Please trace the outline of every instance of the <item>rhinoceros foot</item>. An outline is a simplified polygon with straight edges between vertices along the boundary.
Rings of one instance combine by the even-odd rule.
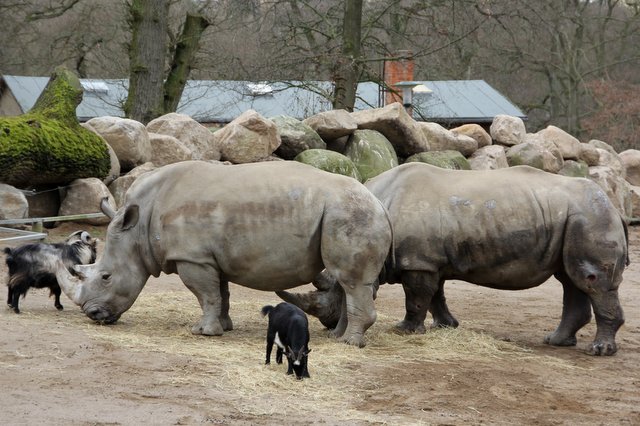
[[[459,323],[455,318],[451,317],[450,319],[445,321],[439,320],[434,320],[431,325],[430,327],[433,328],[457,328],[459,325]]]
[[[193,326],[191,330],[192,334],[200,335],[204,335],[217,336],[223,335],[224,331],[223,327],[220,322],[214,323],[204,323],[202,320]]]
[[[589,355],[600,356],[607,356],[614,355],[617,351],[617,347],[615,342],[604,342],[596,340],[587,347],[587,352]]]
[[[412,322],[404,320],[396,324],[395,328],[397,332],[404,334],[426,334],[426,328],[423,322],[417,324],[417,323]]]
[[[544,338],[544,343],[555,346],[576,346],[577,342],[575,335],[568,336],[562,335],[556,331],[549,334]]]
[[[355,335],[348,336],[344,336],[340,339],[341,341],[350,345],[356,346],[360,348],[365,347],[366,343],[363,336],[360,334],[353,334]]]
[[[228,316],[224,317],[220,317],[220,322],[224,331],[229,331],[233,330],[233,323],[230,317]]]

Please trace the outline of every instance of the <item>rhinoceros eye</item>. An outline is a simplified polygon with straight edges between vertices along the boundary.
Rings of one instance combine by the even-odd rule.
[[[107,273],[103,273],[102,276],[102,280],[106,280],[105,281],[110,279],[111,278],[111,274]]]

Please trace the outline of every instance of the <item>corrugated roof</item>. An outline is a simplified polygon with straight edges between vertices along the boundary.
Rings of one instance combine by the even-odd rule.
[[[452,123],[465,122],[492,122],[495,115],[504,114],[526,119],[526,115],[505,97],[483,80],[451,80],[447,81],[415,81],[431,89],[430,93],[413,93],[413,102],[414,118],[423,121],[439,121]]]
[[[243,81],[214,81],[192,80],[187,83],[177,112],[188,115],[201,122],[227,123],[251,108],[267,118],[282,115],[303,119],[317,113],[331,109],[331,103],[327,100],[333,89],[332,82],[301,82],[297,81],[268,83],[259,83]],[[462,81],[418,81],[433,91],[430,95],[415,93],[413,97],[414,105],[414,119],[447,123],[466,122],[491,122],[496,114],[506,114],[527,118],[521,111],[483,80]],[[128,81],[124,79],[80,79],[85,90],[82,102],[77,109],[77,115],[80,121],[101,116],[125,116],[122,107],[126,99]],[[48,81],[47,77],[2,76],[24,112],[32,107]],[[379,84],[371,82],[359,83],[355,110],[379,107]]]

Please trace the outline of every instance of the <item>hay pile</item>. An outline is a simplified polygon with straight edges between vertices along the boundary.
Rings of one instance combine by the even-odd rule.
[[[113,326],[97,326],[77,310],[70,309],[56,319],[68,325],[83,327],[88,334],[98,340],[133,351],[166,353],[188,357],[193,367],[186,371],[178,367],[170,375],[170,384],[196,384],[231,395],[239,412],[253,416],[267,416],[285,410],[307,410],[337,413],[344,422],[381,421],[380,415],[358,410],[357,405],[380,392],[394,376],[408,370],[436,364],[444,372],[459,360],[485,362],[506,362],[510,359],[532,358],[544,362],[544,358],[536,355],[526,348],[463,328],[432,330],[425,335],[402,335],[394,333],[393,326],[404,314],[379,306],[377,322],[367,331],[367,346],[363,349],[348,346],[330,337],[318,320],[310,316],[311,349],[309,364],[311,380],[297,381],[286,373],[286,364],[276,365],[274,349],[271,366],[264,366],[267,321],[259,312],[267,299],[271,305],[279,302],[273,293],[259,293],[267,296],[255,298],[237,295],[232,287],[231,314],[235,329],[221,337],[194,336],[190,332],[191,326],[199,319],[201,312],[195,297],[187,290],[154,292],[144,290],[131,309]],[[549,359],[553,364],[563,361]],[[384,421],[394,422],[392,416]],[[57,315],[48,308],[47,313]]]

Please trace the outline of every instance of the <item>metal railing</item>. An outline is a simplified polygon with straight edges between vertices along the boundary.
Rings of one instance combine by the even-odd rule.
[[[40,240],[46,238],[47,234],[43,232],[43,224],[47,222],[69,221],[107,217],[102,213],[89,213],[83,214],[35,218],[14,219],[0,220],[0,232],[14,234],[18,235],[4,238],[0,238],[0,243],[19,241]],[[32,230],[30,231],[5,227],[5,225],[27,225],[31,224]]]

